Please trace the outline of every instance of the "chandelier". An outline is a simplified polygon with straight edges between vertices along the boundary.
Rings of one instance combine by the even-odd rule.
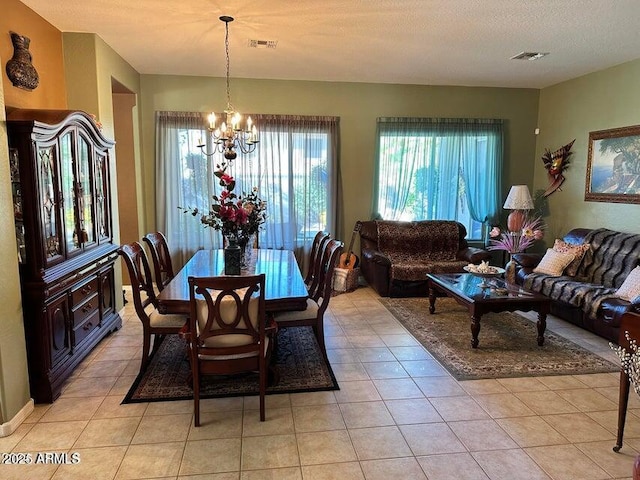
[[[207,129],[211,136],[211,142],[214,146],[214,151],[209,153],[205,151],[205,143],[198,145],[202,152],[209,158],[218,152],[223,154],[224,158],[230,161],[236,158],[238,149],[245,154],[254,152],[259,141],[256,125],[252,122],[251,117],[247,117],[246,122],[243,123],[243,119],[239,112],[235,111],[230,99],[229,52],[229,40],[228,35],[230,22],[234,21],[234,18],[229,16],[222,16],[218,18],[225,23],[226,80],[227,107],[224,111],[224,119],[219,127],[216,126],[217,118],[214,112],[210,113],[207,118]]]

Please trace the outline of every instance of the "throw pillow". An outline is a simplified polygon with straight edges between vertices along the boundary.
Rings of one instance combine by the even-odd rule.
[[[620,288],[614,293],[618,296],[626,300],[631,301],[640,295],[640,266],[634,268],[626,278]]]
[[[546,274],[552,276],[561,276],[565,268],[574,260],[575,256],[569,253],[561,253],[549,248],[536,268],[532,272]]]
[[[566,242],[560,239],[556,239],[553,246],[553,250],[563,253],[569,253],[574,255],[574,260],[565,268],[565,274],[571,276],[575,276],[584,256],[590,248],[590,244],[586,243],[579,245]]]

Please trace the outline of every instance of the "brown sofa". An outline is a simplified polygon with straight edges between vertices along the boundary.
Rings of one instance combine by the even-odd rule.
[[[553,301],[551,305],[551,313],[614,342],[618,341],[620,323],[623,315],[628,312],[640,313],[640,297],[630,302],[615,296],[615,292],[621,285],[630,272],[638,265],[640,258],[640,235],[626,233],[605,229],[591,229],[577,228],[567,233],[564,238],[565,242],[576,244],[590,243],[590,249],[583,258],[574,277],[566,276],[555,277],[532,272],[542,258],[542,254],[515,254],[513,259],[516,263],[516,282],[527,289],[549,296]]]
[[[470,263],[477,263],[490,257],[490,253],[479,248],[469,247],[465,239],[467,229],[461,224],[454,221],[441,221],[437,220],[412,222],[374,220],[361,222],[360,235],[361,259],[360,266],[363,277],[381,296],[403,297],[410,296],[427,296],[426,273],[450,273],[463,272],[462,268]]]

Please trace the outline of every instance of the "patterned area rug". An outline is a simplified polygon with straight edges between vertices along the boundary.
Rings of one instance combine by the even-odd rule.
[[[323,358],[311,327],[282,328],[278,333],[278,346],[275,355],[275,363],[280,375],[280,379],[277,385],[267,388],[267,394],[305,392],[339,389],[331,367]],[[190,370],[184,340],[175,335],[169,335],[164,340],[145,371],[137,377],[122,403],[147,402],[192,399],[192,388],[188,381]],[[201,388],[201,398],[209,398],[233,396],[258,395],[258,373],[248,374],[222,377],[208,376],[203,377]]]
[[[437,298],[436,311],[432,316],[428,311],[428,298],[380,298],[381,302],[446,369],[458,380],[554,375],[599,373],[619,371],[620,367],[592,353],[572,342],[547,330],[544,345],[539,348],[536,340],[537,332],[535,323],[517,314],[511,313],[491,313],[482,316],[478,349],[472,349],[470,345],[471,336],[469,312],[450,298]]]

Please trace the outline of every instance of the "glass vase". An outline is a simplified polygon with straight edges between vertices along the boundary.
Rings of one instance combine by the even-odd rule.
[[[505,271],[504,276],[506,283],[511,284],[516,284],[516,263],[513,257],[513,253],[508,252],[509,260],[505,266]]]
[[[240,247],[241,251],[241,266],[246,267],[251,263],[253,257],[253,253],[256,235],[252,234],[247,236],[241,235],[238,239],[238,243]]]

